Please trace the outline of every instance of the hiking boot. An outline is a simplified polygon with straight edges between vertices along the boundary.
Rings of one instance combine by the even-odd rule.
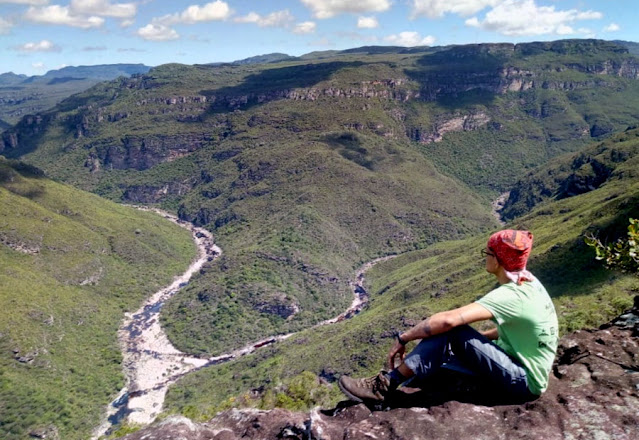
[[[390,379],[386,376],[385,372],[381,372],[376,375],[368,378],[355,379],[347,376],[341,376],[338,383],[340,390],[352,400],[359,402],[370,401],[379,402],[383,401],[390,390]]]

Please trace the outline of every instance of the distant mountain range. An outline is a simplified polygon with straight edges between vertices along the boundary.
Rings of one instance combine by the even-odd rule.
[[[0,130],[5,129],[15,123],[23,116],[40,112],[50,108],[63,99],[75,93],[81,92],[102,81],[115,79],[122,76],[127,77],[137,74],[147,73],[152,67],[141,64],[111,64],[107,65],[81,66],[70,66],[50,71],[43,75],[37,76],[18,75],[12,72],[0,74]]]
[[[49,71],[43,75],[29,76],[22,74],[18,75],[11,72],[0,74],[0,86],[9,85],[14,85],[24,83],[49,82],[54,79],[59,78],[79,79],[110,80],[122,76],[128,77],[135,74],[141,74],[146,73],[152,68],[143,64],[105,64],[103,65],[81,66],[69,66],[54,70]]]

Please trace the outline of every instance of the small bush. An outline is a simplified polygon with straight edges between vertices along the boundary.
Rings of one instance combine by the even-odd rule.
[[[624,272],[633,273],[639,275],[639,220],[630,218],[627,235],[626,239],[620,239],[613,243],[605,245],[597,238],[593,236],[588,236],[585,240],[587,244],[595,249],[597,260],[604,261],[606,267],[613,269],[618,269]]]

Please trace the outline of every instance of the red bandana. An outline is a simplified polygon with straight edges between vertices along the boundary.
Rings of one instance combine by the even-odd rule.
[[[532,248],[533,238],[533,234],[528,231],[510,230],[503,230],[492,234],[487,243],[488,248],[494,252],[499,263],[507,272],[515,272],[525,270],[528,257]]]

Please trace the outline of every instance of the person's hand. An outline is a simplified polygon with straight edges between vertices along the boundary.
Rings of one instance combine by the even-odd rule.
[[[389,371],[395,369],[395,359],[399,356],[400,363],[404,361],[405,351],[406,350],[405,345],[401,344],[399,341],[395,341],[395,342],[388,355],[388,361]]]

